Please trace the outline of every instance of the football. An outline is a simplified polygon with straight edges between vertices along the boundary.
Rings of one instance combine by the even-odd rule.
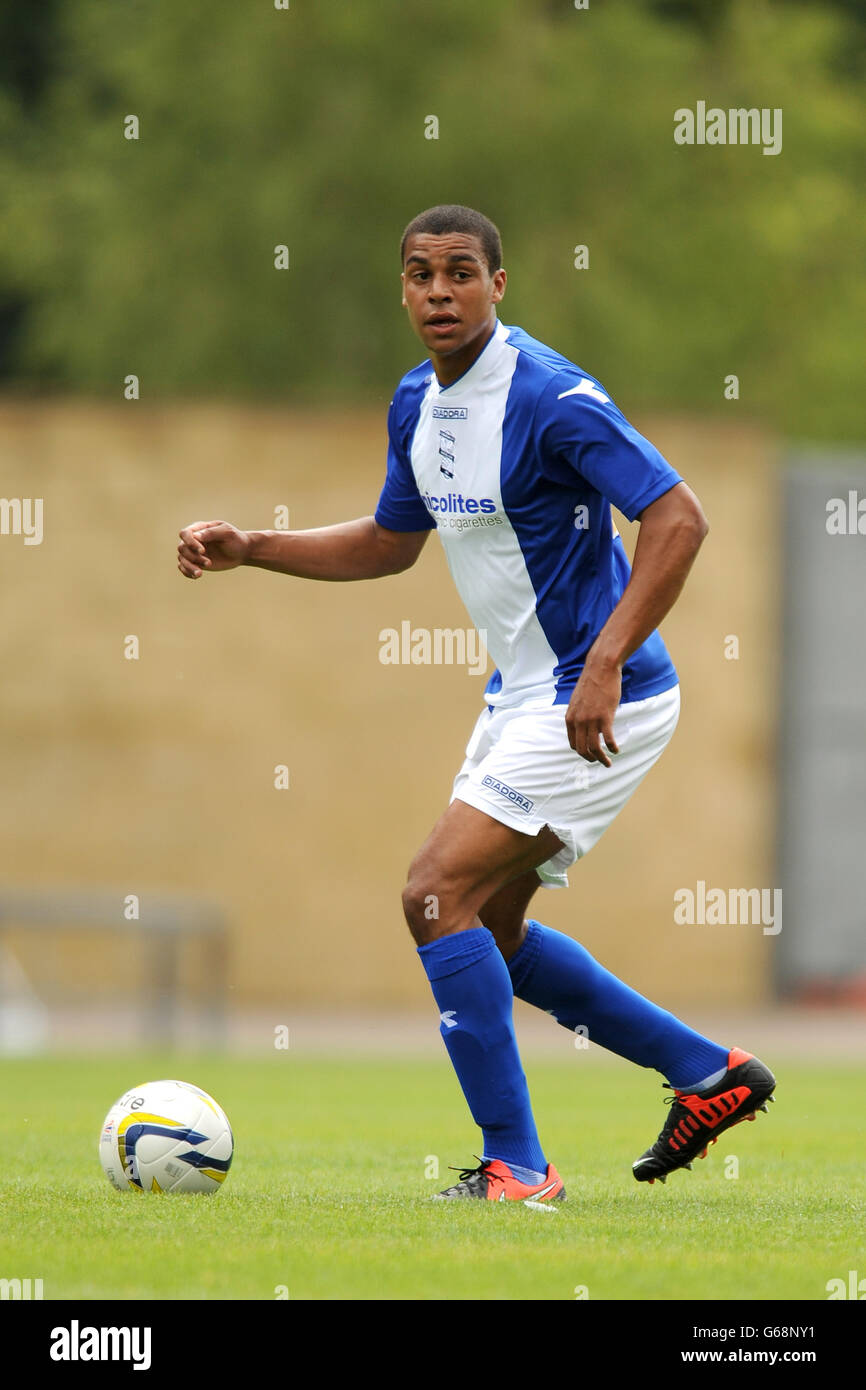
[[[98,1152],[104,1172],[117,1190],[159,1193],[216,1193],[224,1182],[233,1157],[233,1136],[227,1116],[209,1094],[192,1084],[177,1080],[147,1082],[125,1092],[108,1111],[100,1134]]]

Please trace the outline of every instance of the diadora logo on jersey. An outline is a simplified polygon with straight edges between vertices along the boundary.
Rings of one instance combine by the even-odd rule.
[[[482,780],[482,785],[490,788],[510,801],[516,808],[528,813],[533,809],[534,802],[508,785],[487,774]]]
[[[468,418],[468,407],[441,406],[434,406],[432,410],[432,416],[435,419],[452,420],[464,420]]]
[[[492,514],[496,512],[496,502],[490,498],[467,498],[460,494],[450,493],[443,496],[436,496],[426,492],[422,497],[429,511],[442,514],[447,513],[475,514],[479,513]]]
[[[457,1027],[458,1023],[456,1019],[456,1010],[449,1010],[444,1012],[440,1013],[440,1020],[446,1027],[451,1028]]]
[[[610,404],[610,398],[606,395],[592,382],[588,378],[583,378],[577,385],[559,394],[557,399],[560,400],[572,395],[588,395],[601,402]]]
[[[439,455],[442,460],[440,464],[440,472],[448,478],[454,478],[454,455],[453,450],[456,440],[454,434],[444,428],[439,430]]]

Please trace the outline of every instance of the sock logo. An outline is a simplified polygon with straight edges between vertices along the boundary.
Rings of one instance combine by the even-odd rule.
[[[450,1029],[458,1026],[456,1019],[456,1010],[450,1010],[440,1013],[440,1022]]]

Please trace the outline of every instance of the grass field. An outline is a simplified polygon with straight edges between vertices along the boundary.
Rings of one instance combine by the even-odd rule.
[[[45,1299],[274,1299],[281,1285],[292,1299],[458,1299],[573,1300],[581,1288],[593,1299],[827,1299],[827,1280],[866,1270],[863,1067],[778,1065],[777,1101],[768,1115],[729,1131],[694,1170],[651,1187],[634,1183],[629,1164],[656,1136],[665,1114],[657,1076],[627,1067],[529,1060],[526,1067],[545,1148],[565,1179],[569,1199],[552,1214],[514,1205],[431,1203],[428,1196],[451,1180],[446,1165],[471,1163],[477,1138],[446,1060],[306,1059],[287,1054],[266,1061],[149,1055],[135,1058],[3,1061],[0,1125],[0,1278],[43,1278]],[[213,1199],[121,1194],[109,1187],[95,1156],[99,1127],[110,1104],[129,1086],[163,1076],[178,1076],[208,1089],[228,1111],[236,1137],[235,1161],[224,1188]],[[424,1177],[432,1155],[440,1162],[440,1181]]]

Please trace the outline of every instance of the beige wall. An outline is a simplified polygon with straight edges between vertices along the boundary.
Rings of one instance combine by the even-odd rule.
[[[0,693],[4,794],[0,808],[3,884],[116,885],[119,893],[198,892],[224,904],[233,925],[232,978],[238,1002],[427,1004],[426,986],[401,916],[399,894],[407,862],[442,808],[480,703],[484,680],[452,667],[384,667],[379,660],[379,630],[392,626],[455,627],[467,622],[434,537],[414,570],[392,579],[354,585],[311,584],[253,570],[183,581],[173,561],[177,529],[191,519],[224,516],[242,527],[272,526],[275,507],[285,503],[298,530],[371,512],[384,468],[384,399],[375,413],[315,416],[248,408],[1,404],[0,427],[5,496],[44,497],[44,541],[39,547],[2,535],[4,676]],[[712,529],[686,593],[663,628],[682,680],[684,703],[679,731],[660,764],[592,854],[573,872],[571,891],[538,894],[540,919],[575,935],[629,982],[671,1004],[750,1004],[766,996],[770,942],[757,927],[680,927],[673,922],[673,893],[702,879],[722,887],[772,887],[773,787],[778,521],[772,440],[721,420],[637,420],[700,494]],[[52,948],[51,969],[77,977],[107,970],[108,954],[69,945]],[[273,768],[289,766],[291,790],[274,790]],[[122,656],[127,633],[141,640],[139,661]],[[740,639],[740,660],[724,660],[726,635]]]

